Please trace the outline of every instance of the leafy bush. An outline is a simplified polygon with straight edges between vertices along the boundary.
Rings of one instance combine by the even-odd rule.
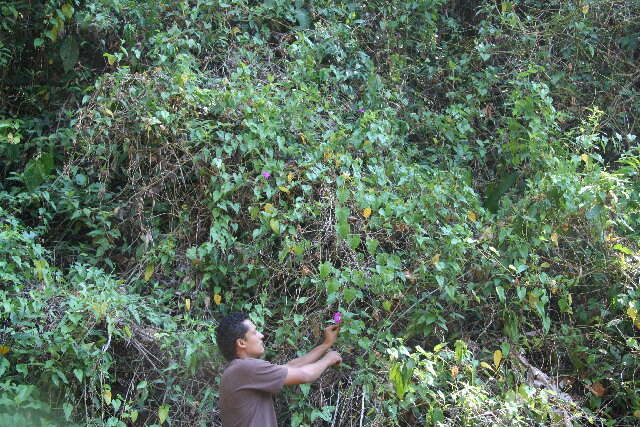
[[[345,363],[313,384],[285,391],[276,402],[282,425],[542,424],[569,422],[605,425],[633,423],[640,414],[640,400],[634,378],[638,369],[637,231],[640,215],[635,113],[636,2],[560,1],[447,2],[428,0],[401,3],[210,0],[171,3],[116,1],[61,2],[52,0],[36,5],[18,1],[0,3],[3,30],[16,41],[0,38],[0,69],[6,101],[0,106],[0,292],[2,305],[0,418],[8,423],[118,425],[217,424],[217,378],[223,367],[212,338],[217,318],[230,311],[246,310],[267,335],[269,358],[282,363],[315,344],[330,313],[340,310],[345,319],[338,345]]]

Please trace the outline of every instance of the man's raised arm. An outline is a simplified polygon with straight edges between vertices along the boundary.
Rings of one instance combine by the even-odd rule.
[[[321,358],[315,362],[298,367],[293,367],[286,365],[288,371],[283,385],[294,385],[308,383],[315,381],[326,369],[333,365],[341,363],[341,356],[335,351],[329,351]]]
[[[313,363],[317,361],[332,347],[336,340],[339,330],[339,325],[331,325],[324,329],[324,342],[310,351],[305,355],[290,361],[284,365],[289,368],[302,367]]]

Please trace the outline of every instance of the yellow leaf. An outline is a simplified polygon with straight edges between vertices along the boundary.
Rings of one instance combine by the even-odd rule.
[[[365,208],[362,213],[363,213],[363,216],[367,219],[369,218],[372,212],[372,209],[370,208]]]
[[[434,255],[431,259],[432,264],[435,265],[440,261],[440,254],[438,253],[439,254]]]
[[[191,307],[191,300],[188,298],[186,298],[185,301],[185,311],[188,312],[190,311]]]
[[[74,11],[73,7],[69,4],[67,3],[61,7],[61,11],[66,18],[71,18],[74,12]]]
[[[480,363],[481,367],[486,368],[484,369],[492,370],[492,368],[488,363],[483,361],[483,362]]]
[[[557,246],[558,246],[558,234],[555,232],[551,234],[550,238],[554,245]]]
[[[304,134],[301,134],[299,135],[301,140],[303,144],[306,144],[307,142]]]
[[[272,218],[269,223],[270,226],[274,233],[279,234],[280,232],[280,228],[279,221],[273,218]]]
[[[476,213],[472,211],[469,211],[467,215],[470,221],[471,221],[475,222],[477,219]]]
[[[493,238],[493,231],[491,227],[487,227],[482,233],[479,239],[481,241],[485,241],[492,240]]]
[[[290,190],[285,186],[278,186],[279,190],[288,194],[290,193]]]
[[[231,31],[234,35],[241,32],[241,30],[236,26],[237,27],[233,27]]]
[[[589,10],[589,5],[586,5],[582,7],[582,12],[583,14],[587,14]]]
[[[459,370],[458,366],[455,366],[455,365],[451,367],[451,375],[454,377],[458,376]]]
[[[0,355],[4,356],[10,352],[10,347],[8,346],[2,345],[4,346],[0,346]]]
[[[268,213],[272,213],[274,208],[273,204],[269,203],[268,203],[264,205],[263,210]]]
[[[287,174],[287,182],[290,183],[292,182],[294,178],[294,174],[290,172],[290,173]]]
[[[501,350],[499,349],[495,351],[493,357],[494,366],[497,368],[499,367],[503,356]]]
[[[107,390],[105,391],[104,391],[102,395],[104,400],[107,404],[111,404],[111,401],[112,395],[111,391]]]
[[[114,116],[113,112],[109,109],[105,108],[104,111],[106,114],[112,117]]]
[[[638,313],[636,308],[632,306],[629,306],[627,310],[627,313],[633,322],[636,322],[637,316]]]
[[[585,163],[587,163],[589,159],[589,156],[586,154],[582,154],[580,157],[581,160]]]
[[[154,273],[155,265],[152,263],[146,266],[144,274],[144,281],[147,282],[150,280]]]
[[[640,418],[640,409],[636,410],[633,413],[634,416],[638,418]]]
[[[349,173],[345,172],[341,174],[341,177],[346,180],[349,181],[352,179],[351,175]]]
[[[218,294],[215,294],[214,297],[214,303],[217,305],[221,304],[222,300],[222,296]]]

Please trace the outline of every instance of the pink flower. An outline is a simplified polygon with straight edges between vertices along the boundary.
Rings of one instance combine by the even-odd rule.
[[[263,175],[261,176],[265,178],[265,179],[270,177],[272,175],[268,172],[264,172],[260,175]]]
[[[356,111],[359,113],[363,113],[365,110],[362,108],[361,108]]]
[[[334,323],[338,324],[341,323],[342,319],[342,316],[340,312],[336,312],[333,316]]]

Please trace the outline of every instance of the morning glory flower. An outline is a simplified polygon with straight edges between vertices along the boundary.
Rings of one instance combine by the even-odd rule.
[[[333,316],[333,319],[336,324],[337,324],[341,323],[342,319],[342,316],[340,312],[336,312]]]
[[[268,172],[264,172],[260,175],[266,179],[270,177],[272,175]]]

